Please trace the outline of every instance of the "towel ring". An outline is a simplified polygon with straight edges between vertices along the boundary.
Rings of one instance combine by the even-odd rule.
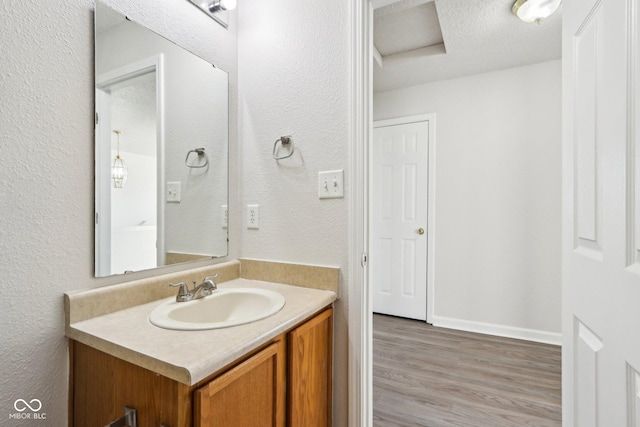
[[[190,150],[187,154],[187,155],[185,159],[185,165],[190,168],[203,168],[208,166],[208,158],[205,152],[205,148],[195,148],[197,149]],[[203,165],[199,165],[191,164],[188,163],[189,157],[191,153],[197,153],[198,158],[204,156],[205,162]]]
[[[275,160],[280,160],[285,159],[291,157],[294,153],[294,145],[293,140],[291,135],[287,136],[283,136],[276,140],[274,144],[273,149],[272,155]],[[277,150],[277,146],[280,141],[282,147],[290,145],[290,151],[288,155],[278,157],[276,154]]]

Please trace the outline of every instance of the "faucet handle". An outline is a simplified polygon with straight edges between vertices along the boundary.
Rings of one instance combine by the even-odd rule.
[[[203,284],[207,283],[211,286],[210,290],[215,290],[217,289],[217,285],[213,279],[217,278],[218,276],[217,272],[216,274],[209,276],[205,277],[203,281]]]
[[[190,291],[187,284],[183,282],[179,282],[179,283],[170,284],[169,286],[174,287],[179,287],[179,289],[178,293],[176,297],[176,301],[181,302],[189,300],[193,295]]]

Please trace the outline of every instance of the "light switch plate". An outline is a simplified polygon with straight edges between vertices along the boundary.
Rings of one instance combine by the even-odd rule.
[[[181,182],[167,182],[166,191],[166,201],[172,203],[180,203],[181,199]]]
[[[333,171],[318,172],[318,196],[320,199],[331,198],[344,198],[344,170],[335,170]]]

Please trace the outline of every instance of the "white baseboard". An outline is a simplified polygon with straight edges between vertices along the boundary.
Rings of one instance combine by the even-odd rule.
[[[561,345],[562,339],[561,333],[557,333],[509,326],[486,323],[438,316],[434,315],[432,320],[434,326],[465,331],[518,339],[531,341],[548,344]]]

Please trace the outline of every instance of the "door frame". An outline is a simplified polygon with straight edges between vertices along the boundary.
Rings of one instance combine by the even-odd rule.
[[[95,146],[94,175],[95,189],[94,224],[94,275],[98,277],[111,275],[111,173],[102,170],[104,165],[110,165],[111,159],[111,133],[110,126],[105,126],[111,123],[110,112],[111,99],[106,88],[95,87],[95,136],[94,140]]]
[[[435,276],[434,272],[435,258],[435,181],[436,139],[435,135],[436,119],[436,113],[425,114],[373,121],[372,129],[406,124],[428,122],[428,143],[427,147],[428,159],[427,192],[427,290],[427,305],[426,322],[432,324],[435,304],[434,299],[434,284]],[[371,149],[368,150],[368,158],[369,170],[373,171],[373,154]],[[373,174],[369,174],[367,191],[373,187]],[[373,226],[370,216],[368,220],[369,226],[367,232],[371,236]],[[372,211],[371,200],[369,200],[368,215]],[[371,137],[369,143],[373,145],[373,140]],[[371,284],[367,282],[367,288]]]
[[[350,105],[349,181],[351,185],[348,209],[348,320],[347,324],[349,345],[348,358],[348,425],[355,427],[361,426],[366,427],[371,426],[373,421],[372,398],[372,325],[371,296],[368,285],[367,249],[368,245],[368,150],[372,129],[372,39],[373,8],[371,0],[352,0],[351,4],[349,22],[351,60],[350,65]]]
[[[373,10],[399,0],[352,0],[349,19],[350,49],[351,56],[350,67],[350,105],[349,177],[351,185],[348,220],[349,229],[348,244],[348,336],[349,346],[348,365],[349,425],[366,427],[373,426],[373,407],[372,384],[373,380],[372,357],[372,301],[369,283],[368,254],[369,237],[368,232],[369,150],[372,133],[373,47]],[[431,168],[431,172],[435,174],[435,168]],[[430,183],[435,186],[435,178]],[[430,193],[435,199],[435,191]]]
[[[157,163],[157,202],[156,207],[157,213],[156,256],[158,265],[164,265],[165,250],[164,252],[164,206],[165,202],[164,181],[164,147],[165,143],[164,126],[164,54],[157,54],[133,63],[117,68],[96,76],[96,95],[95,110],[96,114],[95,137],[95,208],[95,274],[100,277],[104,276],[105,264],[108,256],[110,260],[110,237],[106,233],[106,224],[110,224],[110,201],[111,181],[110,174],[100,173],[100,165],[105,164],[104,155],[108,156],[110,166],[110,142],[111,138],[110,119],[110,112],[106,112],[105,108],[110,108],[110,100],[107,91],[113,86],[135,77],[151,72],[155,72],[156,78],[156,129]],[[109,141],[108,145],[104,143],[105,139]]]

